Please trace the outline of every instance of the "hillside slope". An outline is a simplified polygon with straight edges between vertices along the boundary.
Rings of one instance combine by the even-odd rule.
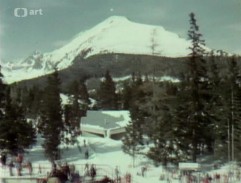
[[[19,61],[10,62],[3,65],[3,72],[6,82],[11,83],[44,75],[53,72],[53,68],[56,67],[60,70],[70,67],[77,56],[81,56],[87,58],[94,55],[112,53],[118,53],[140,55],[151,55],[176,58],[188,55],[188,50],[189,42],[176,34],[168,31],[160,26],[155,26],[136,23],[129,21],[128,18],[115,16],[107,19],[89,30],[80,33],[76,36],[67,44],[60,48],[48,53],[43,53],[36,51],[31,55],[24,59],[20,59]]]

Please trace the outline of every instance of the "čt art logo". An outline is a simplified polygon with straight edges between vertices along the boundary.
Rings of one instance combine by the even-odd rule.
[[[42,9],[35,9],[19,8],[15,8],[14,11],[14,16],[17,17],[23,18],[29,16],[43,15],[43,13]]]

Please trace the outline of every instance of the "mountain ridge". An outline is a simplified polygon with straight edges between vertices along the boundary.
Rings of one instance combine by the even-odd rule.
[[[188,55],[188,49],[190,42],[180,37],[176,34],[168,31],[161,26],[156,26],[143,24],[132,22],[125,17],[116,16],[112,16],[90,29],[77,34],[69,43],[51,52],[43,53],[35,51],[33,54],[24,59],[22,59],[16,63],[8,63],[3,65],[3,73],[7,82],[10,83],[33,78],[52,73],[55,66],[60,70],[65,69],[72,65],[75,58],[79,56],[86,58],[97,54],[116,53],[143,55],[151,55],[169,57],[182,57]]]

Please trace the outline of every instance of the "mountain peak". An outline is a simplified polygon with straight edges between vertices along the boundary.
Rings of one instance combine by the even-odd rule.
[[[62,47],[51,52],[45,53],[43,54],[38,52],[38,51],[27,57],[27,59],[22,59],[19,63],[18,67],[16,63],[14,67],[7,67],[14,72],[4,74],[9,82],[13,82],[25,79],[29,79],[35,77],[47,74],[53,72],[52,66],[57,65],[58,69],[61,70],[69,67],[72,65],[75,58],[80,55],[86,58],[94,55],[101,54],[114,53],[144,55],[149,55],[169,57],[182,57],[188,55],[188,48],[191,43],[174,33],[166,30],[161,26],[157,26],[149,25],[133,22],[122,16],[111,16],[92,28],[81,33],[76,36],[68,43]],[[12,74],[15,73],[19,75],[17,77]],[[86,53],[84,56],[82,53]]]
[[[127,18],[123,16],[112,16],[108,18],[103,21],[104,22],[112,23],[121,22],[129,22],[128,18]]]

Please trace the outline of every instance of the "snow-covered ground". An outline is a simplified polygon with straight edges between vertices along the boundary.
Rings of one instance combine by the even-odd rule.
[[[86,163],[90,164],[95,164],[97,168],[97,175],[99,174],[100,177],[107,174],[109,176],[115,178],[115,168],[117,165],[120,171],[120,176],[123,177],[127,172],[131,174],[133,183],[149,183],[168,182],[166,178],[170,178],[170,182],[174,183],[181,182],[177,179],[173,178],[172,177],[171,173],[166,172],[162,167],[155,167],[152,162],[145,157],[140,155],[135,160],[135,165],[133,168],[133,161],[132,157],[124,153],[121,148],[122,142],[117,140],[112,140],[108,138],[103,138],[91,135],[84,134],[78,138],[79,145],[69,146],[61,145],[62,156],[63,158],[56,164],[61,163],[68,162],[69,165],[74,164],[79,171],[82,176],[84,173],[84,167]],[[51,166],[50,162],[45,159],[43,149],[41,146],[42,138],[38,137],[38,143],[35,145],[25,154],[24,161],[30,160],[33,165],[33,173],[32,177],[45,177],[47,173],[51,171]],[[19,177],[16,175],[16,171],[14,168],[12,179],[5,179],[6,183],[13,182],[24,183],[32,182],[30,181],[23,178],[30,178],[29,174],[27,169],[23,169],[23,176]],[[219,169],[207,172],[211,175],[214,175],[215,173],[219,173],[223,175],[223,181],[225,176],[228,172],[231,166],[227,165]],[[7,167],[0,167],[0,178],[10,178],[9,171]],[[84,153],[86,148],[89,150],[90,154],[89,159],[85,159]],[[147,170],[144,177],[140,175],[142,167],[146,166]],[[165,175],[165,179],[161,181],[160,179],[159,179],[161,175]],[[229,182],[236,183],[241,181],[231,180]],[[4,179],[0,179],[0,183],[4,183]],[[84,147],[84,139],[87,145],[88,146]]]

